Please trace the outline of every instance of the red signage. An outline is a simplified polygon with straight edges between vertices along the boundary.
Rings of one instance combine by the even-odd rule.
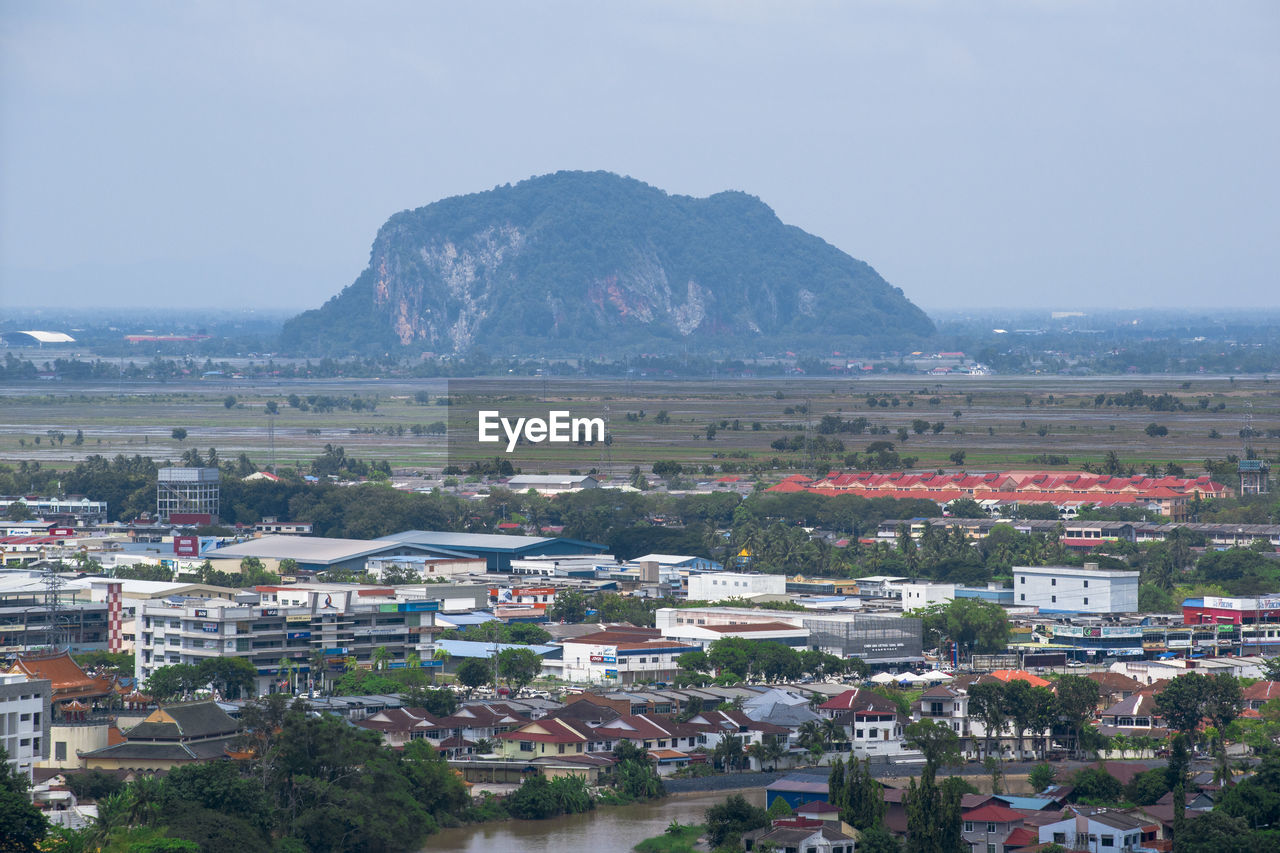
[[[200,548],[199,537],[195,536],[175,536],[173,543],[175,556],[184,557],[198,557]]]

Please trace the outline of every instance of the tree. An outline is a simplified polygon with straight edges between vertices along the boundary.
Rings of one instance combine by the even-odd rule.
[[[989,757],[992,753],[992,743],[993,739],[998,743],[1008,718],[1005,699],[1005,683],[997,681],[973,683],[969,688],[969,712],[971,717],[981,721],[984,728],[984,737],[986,744],[983,752]]]
[[[933,631],[959,645],[964,655],[1001,653],[1006,650],[1011,636],[1011,630],[1004,610],[993,602],[970,598],[958,598],[942,606],[933,608],[925,613],[923,626],[926,631]]]
[[[707,810],[705,819],[707,839],[711,848],[715,849],[729,842],[735,842],[743,833],[769,825],[770,821],[766,810],[752,805],[739,793],[728,797],[725,802],[711,807]]]
[[[29,784],[25,775],[19,772],[8,762],[9,756],[4,747],[0,745],[0,853],[35,853],[40,849],[37,845],[47,832],[48,823],[41,811],[33,806],[29,797]]]
[[[963,466],[966,458],[966,452],[962,450],[958,450],[953,452],[949,455],[949,459],[957,466]]]
[[[22,499],[16,499],[11,502],[6,509],[6,516],[7,520],[17,522],[25,521],[30,519],[34,516],[30,511],[28,506]]]
[[[1097,706],[1099,695],[1097,683],[1082,676],[1065,675],[1056,680],[1057,706],[1061,717],[1072,729],[1074,736],[1074,748],[1078,753],[1080,749],[1085,725]]]
[[[489,665],[484,661],[478,658],[468,658],[459,665],[456,672],[457,681],[467,688],[468,699],[476,689],[490,683],[492,679],[492,672]]]
[[[1043,731],[1052,725],[1055,699],[1049,688],[1035,687],[1023,680],[1012,680],[1005,685],[1003,703],[1005,713],[1012,724],[1017,742],[1017,759],[1023,758],[1023,740],[1026,730],[1030,728],[1036,731]]]
[[[949,726],[932,720],[923,719],[907,725],[904,731],[906,743],[913,748],[919,750],[925,757],[925,773],[933,776],[940,767],[958,765],[961,761],[961,755],[958,736]]]
[[[499,677],[506,681],[516,695],[537,677],[542,669],[542,658],[535,652],[526,648],[508,648],[499,652],[496,657],[496,664]]]
[[[908,853],[965,853],[967,846],[961,841],[961,795],[953,789],[942,790],[931,776],[924,774],[919,780],[912,778],[904,795],[904,807],[907,819],[907,833],[905,849]]]
[[[1123,787],[1119,781],[1104,769],[1097,767],[1087,767],[1078,771],[1072,779],[1074,789],[1073,796],[1078,800],[1094,805],[1110,805],[1120,803],[1124,796]]]
[[[846,766],[838,757],[833,764],[829,780],[829,802],[840,809],[840,818],[862,832],[882,825],[886,809],[883,786],[871,775],[867,761],[860,763],[852,756]]]
[[[188,431],[184,428],[179,427],[171,429],[171,437],[180,442],[184,441],[188,436]]]
[[[196,666],[188,664],[173,664],[155,669],[146,682],[146,692],[159,701],[182,699],[192,694],[198,686],[207,683]]]
[[[552,604],[547,609],[547,617],[549,621],[573,624],[580,623],[586,619],[588,604],[587,596],[580,591],[572,589],[567,589],[558,591]]]
[[[1034,766],[1028,776],[1028,781],[1034,792],[1039,793],[1043,791],[1054,783],[1056,778],[1056,769],[1051,765],[1047,763],[1041,763]]]
[[[223,403],[224,407],[229,410],[235,407],[237,403],[237,398],[233,395],[228,395],[224,398]]]

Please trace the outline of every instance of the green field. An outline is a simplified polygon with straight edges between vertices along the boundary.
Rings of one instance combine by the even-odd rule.
[[[1205,459],[1242,453],[1241,429],[1251,417],[1254,450],[1268,457],[1280,449],[1280,438],[1266,438],[1266,430],[1280,430],[1280,385],[1261,378],[1147,377],[916,377],[709,381],[479,379],[465,384],[489,397],[467,401],[517,412],[564,408],[589,416],[608,416],[612,447],[540,446],[536,465],[546,471],[605,468],[618,473],[662,459],[715,467],[760,464],[782,471],[840,462],[841,454],[810,460],[802,453],[771,450],[772,441],[814,431],[823,415],[868,419],[870,429],[887,428],[891,434],[836,435],[850,454],[877,440],[892,441],[902,455],[919,457],[915,468],[958,470],[950,455],[964,450],[966,469],[1075,468],[1086,462],[1100,463],[1111,450],[1134,467],[1175,462],[1197,472]],[[0,401],[0,462],[67,466],[91,454],[139,454],[176,460],[187,448],[216,448],[223,459],[244,453],[263,466],[271,456],[270,424],[274,426],[274,456],[278,465],[310,460],[328,444],[344,446],[349,456],[389,460],[394,467],[415,470],[439,469],[446,461],[446,443],[441,436],[414,436],[409,428],[447,419],[454,408],[433,403],[448,392],[443,380],[383,382],[366,380],[269,383],[220,380],[212,382],[107,386],[54,383],[7,389]],[[1152,396],[1169,392],[1191,410],[1169,411],[1095,405],[1096,395],[1119,395],[1137,389]],[[375,410],[303,411],[286,404],[290,394],[374,401]],[[1048,465],[1035,458],[1045,454],[1068,458],[1066,465]],[[1168,436],[1152,437],[1144,431],[1152,423],[1168,428]],[[868,394],[887,399],[889,406],[868,407]],[[706,425],[727,422],[708,442]],[[916,435],[912,421],[927,421],[931,429]],[[170,437],[177,426],[189,432],[184,442]],[[274,400],[280,413],[269,418],[264,407]],[[667,411],[669,422],[657,424],[658,412]],[[908,441],[900,442],[898,428],[908,429]],[[83,431],[83,444],[74,444],[77,429]],[[414,398],[423,393],[431,400],[425,405]],[[63,433],[60,445],[48,432]]]

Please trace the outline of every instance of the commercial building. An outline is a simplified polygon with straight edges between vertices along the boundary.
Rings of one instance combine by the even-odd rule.
[[[23,774],[31,781],[33,766],[48,756],[49,733],[51,712],[51,685],[48,680],[33,678],[19,672],[0,673],[0,745],[7,751],[9,769]]]
[[[270,535],[223,547],[204,551],[202,556],[211,560],[216,568],[225,571],[238,572],[239,562],[245,558],[257,558],[268,571],[279,572],[281,561],[290,560],[297,564],[295,571],[312,573],[333,570],[347,571],[359,574],[367,570],[368,560],[375,558],[433,556],[431,548],[396,541],[351,539],[284,535]],[[460,555],[446,555],[454,559]]]
[[[135,673],[143,681],[158,668],[175,663],[196,664],[210,657],[241,657],[250,661],[258,672],[254,691],[267,694],[280,688],[282,659],[289,660],[289,668],[306,680],[342,670],[349,657],[361,664],[372,665],[375,649],[386,648],[389,667],[405,667],[410,654],[416,654],[425,668],[440,665],[430,659],[439,600],[427,599],[424,592],[339,584],[317,584],[282,587],[262,587],[238,595],[234,601],[215,599],[181,599],[145,605],[141,612]]]
[[[628,684],[645,681],[666,682],[673,680],[679,669],[674,660],[682,653],[702,650],[700,645],[664,639],[656,629],[636,628],[612,628],[607,630],[562,641],[564,679],[574,682]]]
[[[605,545],[560,537],[546,537],[411,530],[385,536],[373,542],[394,543],[415,546],[435,555],[473,558],[482,557],[486,560],[488,571],[503,572],[510,570],[512,560],[536,557],[575,556],[599,554],[606,550]]]
[[[692,573],[688,579],[688,600],[693,601],[703,601],[714,602],[732,598],[749,598],[760,595],[781,596],[786,595],[786,579],[784,575],[774,574],[723,572]]]
[[[108,514],[108,507],[106,501],[91,501],[86,496],[72,495],[64,498],[29,496],[0,496],[0,515],[7,515],[10,505],[20,502],[26,505],[31,517],[54,523],[77,527],[85,527],[106,523]]]
[[[743,608],[706,606],[685,608],[661,608],[656,611],[656,627],[665,633],[674,628],[678,632],[680,626],[723,626],[756,624],[781,621],[800,626],[809,632],[808,647],[843,657],[857,657],[871,664],[894,664],[922,662],[922,622],[920,618],[853,612],[793,612]]]
[[[1111,614],[1136,613],[1138,609],[1138,596],[1139,572],[1098,568],[1097,563],[1086,563],[1083,568],[1065,566],[1013,567],[1015,606],[1037,607],[1043,612]]]
[[[210,524],[217,522],[220,499],[220,471],[216,468],[171,468],[159,468],[157,484],[157,515],[161,522],[179,524]]]
[[[785,614],[775,613],[779,620],[749,624],[705,625],[678,623],[662,629],[662,637],[707,649],[714,641],[727,637],[737,637],[755,642],[770,641],[801,649],[808,648],[809,632],[805,627],[781,619]]]
[[[1270,623],[1280,623],[1280,593],[1271,595],[1255,597],[1208,597],[1184,600],[1182,607],[1184,623],[1188,625],[1213,624],[1254,625]]]
[[[107,650],[109,638],[109,604],[105,601],[90,601],[68,589],[52,589],[37,572],[17,572],[0,574],[0,653],[11,653],[46,647],[57,648],[68,647],[75,652]]]
[[[546,496],[580,491],[586,489],[595,489],[600,487],[599,481],[591,475],[517,475],[510,478],[506,485],[512,492],[524,492],[531,490]]]

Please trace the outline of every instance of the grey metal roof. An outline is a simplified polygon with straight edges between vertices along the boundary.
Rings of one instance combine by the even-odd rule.
[[[418,547],[414,543],[384,540],[365,540],[321,537],[289,536],[265,536],[260,538],[237,544],[204,552],[202,556],[215,559],[252,557],[272,559],[293,559],[301,563],[334,563],[404,547]]]

